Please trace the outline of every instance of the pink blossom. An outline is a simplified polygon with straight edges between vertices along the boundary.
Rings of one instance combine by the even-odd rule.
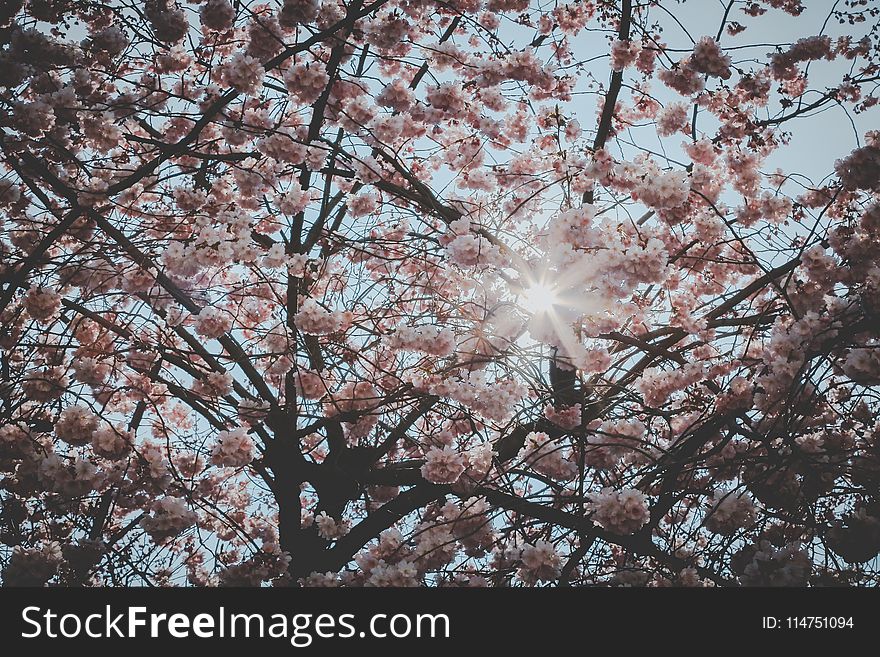
[[[695,46],[689,61],[688,65],[694,70],[712,77],[719,77],[726,80],[731,76],[730,66],[731,62],[730,57],[723,54],[717,42],[710,37],[702,37]]]
[[[345,520],[338,521],[328,515],[323,511],[315,517],[315,523],[318,527],[318,531],[321,537],[327,539],[333,539],[340,538],[348,533],[350,529],[350,522]]]
[[[349,313],[324,310],[315,299],[307,299],[301,304],[299,312],[295,316],[296,326],[303,332],[317,335],[335,333],[345,330],[351,322]]]
[[[195,317],[196,321],[196,331],[203,337],[215,339],[221,337],[231,329],[232,325],[232,319],[227,313],[215,307],[208,306],[201,309]]]
[[[420,351],[430,355],[443,357],[452,355],[456,347],[454,334],[450,330],[433,327],[399,327],[390,337],[388,341],[390,347],[394,349]]]
[[[465,467],[463,456],[451,447],[445,447],[441,449],[434,447],[427,452],[425,463],[421,468],[422,477],[433,483],[455,483],[464,471]]]
[[[217,436],[216,442],[211,453],[211,463],[219,466],[239,468],[248,464],[253,460],[255,447],[253,442],[245,429],[241,428],[228,431],[221,431]]]
[[[91,441],[94,452],[101,457],[112,460],[118,460],[127,456],[132,447],[133,439],[131,432],[120,426],[106,425],[99,427],[93,432]]]
[[[61,308],[61,296],[53,291],[43,288],[31,287],[25,295],[23,303],[31,317],[42,323],[50,322]]]
[[[140,523],[144,530],[149,534],[152,539],[158,543],[164,542],[176,536],[196,523],[198,519],[198,515],[188,507],[184,499],[173,497],[165,497],[155,501],[150,509],[149,515],[145,515]]]
[[[238,53],[224,65],[220,72],[222,83],[246,94],[255,94],[260,90],[265,72],[262,63],[257,59],[243,53]]]
[[[539,541],[532,545],[528,545],[523,548],[521,557],[522,565],[517,574],[524,582],[532,584],[536,582],[552,580],[558,576],[561,569],[562,561],[552,543],[545,541]]]
[[[590,508],[593,514],[592,519],[599,525],[609,531],[620,534],[633,534],[643,527],[648,521],[650,517],[647,499],[640,491],[629,489],[618,491],[607,488],[591,497]]]
[[[67,406],[61,413],[54,427],[56,435],[67,443],[74,445],[81,445],[91,443],[93,433],[98,429],[98,418],[91,410],[83,406]]]
[[[612,70],[621,71],[634,63],[641,50],[640,43],[628,40],[624,41],[618,40],[614,40],[611,45]]]
[[[573,478],[577,472],[577,465],[571,458],[570,450],[552,440],[548,434],[540,432],[532,432],[526,436],[525,444],[517,456],[518,460],[542,474],[555,479],[566,480]]]

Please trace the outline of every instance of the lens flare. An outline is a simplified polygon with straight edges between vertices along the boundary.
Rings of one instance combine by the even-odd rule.
[[[551,311],[558,301],[555,290],[552,286],[542,283],[535,283],[523,291],[519,301],[522,308],[532,314],[545,313]]]

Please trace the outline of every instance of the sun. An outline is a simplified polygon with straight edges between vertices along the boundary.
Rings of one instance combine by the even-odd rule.
[[[552,286],[541,283],[535,283],[524,290],[520,298],[519,303],[525,310],[532,314],[546,313],[552,310],[554,305],[558,304],[558,298],[555,290]]]

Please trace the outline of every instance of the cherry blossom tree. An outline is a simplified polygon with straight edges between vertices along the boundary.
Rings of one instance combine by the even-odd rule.
[[[877,584],[880,547],[880,132],[870,131],[880,74],[880,7],[872,1],[744,0],[271,0],[9,0],[0,7],[0,319],[0,566],[5,585],[588,586]]]

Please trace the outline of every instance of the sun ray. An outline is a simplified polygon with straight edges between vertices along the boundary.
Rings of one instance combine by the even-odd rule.
[[[523,291],[518,304],[525,310],[531,314],[537,314],[550,312],[558,301],[555,287],[542,283],[534,283]]]

